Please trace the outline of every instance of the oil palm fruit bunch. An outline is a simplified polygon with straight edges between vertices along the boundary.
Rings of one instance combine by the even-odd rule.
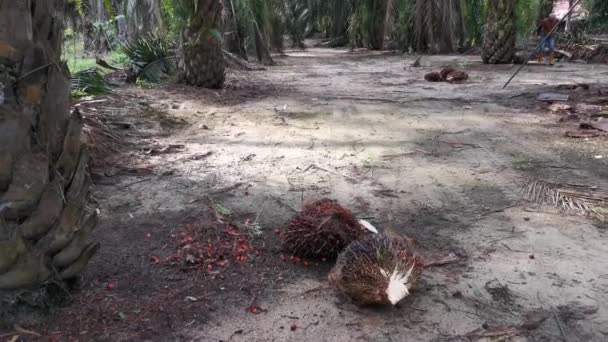
[[[376,229],[368,222],[364,220],[358,220],[348,209],[343,207],[334,200],[328,199],[322,199],[310,204],[305,205],[302,210],[291,218],[280,234],[284,249],[298,257],[318,259],[323,258],[334,258],[350,243],[371,234],[377,233]]]

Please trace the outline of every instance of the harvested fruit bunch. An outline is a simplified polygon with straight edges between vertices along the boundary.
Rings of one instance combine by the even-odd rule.
[[[462,83],[469,79],[469,75],[465,71],[459,70],[454,67],[449,66],[444,68],[439,72],[433,72],[427,73],[424,77],[426,81],[431,82],[443,82],[443,81],[451,83]]]
[[[463,71],[462,71],[457,70],[450,73],[446,76],[446,81],[450,83],[461,83],[466,81],[469,77],[467,73]]]
[[[454,72],[458,70],[453,67],[449,66],[444,68],[440,71],[440,77],[441,81],[447,81],[447,76]]]
[[[371,233],[377,233],[376,229],[364,220],[357,220],[349,210],[339,205],[336,201],[328,199],[322,199],[309,205],[305,205],[301,212],[292,217],[280,234],[284,249],[297,257],[318,259],[323,258],[334,258],[351,242],[362,238]]]
[[[425,74],[425,76],[424,77],[426,81],[431,82],[439,82],[442,80],[441,76],[439,72],[432,72]]]
[[[379,235],[374,235],[352,243],[340,254],[336,263],[329,276],[330,283],[360,306],[381,305],[394,305],[410,294],[412,288],[422,273],[423,264],[421,259],[413,254],[409,245],[405,240]]]

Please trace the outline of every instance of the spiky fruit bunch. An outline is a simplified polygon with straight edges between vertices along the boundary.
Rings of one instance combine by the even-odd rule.
[[[453,67],[449,66],[444,68],[440,71],[441,81],[446,81],[449,74],[453,73],[453,72],[457,71],[457,69]]]
[[[466,81],[469,77],[467,73],[463,71],[462,71],[457,70],[450,73],[446,76],[446,81],[450,83],[461,83]]]
[[[426,81],[431,82],[440,82],[441,80],[441,76],[439,72],[432,72],[425,74],[425,76],[424,77]]]
[[[412,288],[422,273],[423,264],[421,259],[413,254],[411,247],[406,240],[379,235],[374,235],[352,243],[339,255],[337,262],[329,276],[330,283],[360,306],[381,305],[394,305],[410,294]]]
[[[372,233],[362,226],[349,210],[339,205],[336,201],[328,199],[321,199],[311,204],[305,205],[301,212],[293,216],[281,233],[281,237],[284,249],[296,256],[306,258],[334,258],[351,242]]]

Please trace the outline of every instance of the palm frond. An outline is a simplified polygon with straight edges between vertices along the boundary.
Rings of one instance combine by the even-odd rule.
[[[310,3],[298,0],[285,0],[282,7],[279,9],[283,27],[284,27],[293,48],[305,48],[304,39],[312,29],[312,25],[311,21],[313,9],[309,7]]]
[[[175,73],[176,67],[176,55],[175,51],[176,45],[171,39],[169,35],[154,32],[139,37],[134,41],[123,44],[122,49],[125,54],[129,59],[134,70],[138,78],[142,78],[150,82],[158,82],[167,76]]]
[[[526,197],[535,203],[552,205],[562,210],[572,212],[579,215],[592,217],[604,222],[608,219],[608,194],[604,194],[594,190],[590,187],[582,185],[554,183],[538,179],[530,179],[524,185],[523,192]]]
[[[143,79],[149,82],[156,83],[161,82],[162,80],[175,73],[177,62],[178,56],[174,55],[175,56],[168,56],[161,58],[146,65],[140,70],[138,74],[138,78]]]
[[[70,82],[72,96],[76,98],[84,96],[95,95],[104,95],[112,92],[110,86],[104,78],[102,73],[96,67],[75,72],[72,76]]]
[[[79,15],[82,17],[86,16],[88,14],[90,7],[88,1],[84,0],[68,0],[67,4],[71,4],[74,5]]]
[[[605,32],[608,28],[608,2],[604,0],[586,0],[586,6],[590,15],[589,19],[590,23],[593,28],[598,29]]]
[[[103,0],[105,8],[109,18],[113,18],[115,15],[115,11],[111,0]]]

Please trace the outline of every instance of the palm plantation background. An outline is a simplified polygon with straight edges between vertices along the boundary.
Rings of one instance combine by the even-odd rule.
[[[133,5],[134,1],[69,1],[71,10],[69,16],[67,52],[64,57],[75,71],[94,65],[94,59],[82,57],[82,52],[97,53],[111,51],[110,63],[133,63],[137,78],[143,81],[158,81],[163,73],[182,73],[188,83],[212,87],[221,85],[223,62],[198,63],[194,61],[199,57],[190,53],[192,46],[198,44],[212,55],[220,56],[220,49],[246,60],[254,60],[262,64],[273,64],[271,53],[279,53],[288,48],[305,48],[305,39],[312,38],[322,39],[321,46],[400,50],[411,53],[443,53],[466,52],[476,48],[483,48],[485,63],[510,63],[518,48],[526,50],[531,38],[535,38],[537,21],[554,9],[553,1],[541,0],[518,1],[452,0],[333,0],[329,1],[311,0],[246,0],[206,1],[156,0]],[[576,35],[580,41],[585,33],[601,32],[605,28],[608,9],[606,3],[598,0],[587,0],[575,13],[577,24],[563,39],[571,43]],[[191,77],[193,69],[199,70],[209,81]],[[136,22],[125,26],[125,34],[120,33],[119,21]],[[92,41],[100,42],[95,49],[86,49]]]
[[[0,84],[5,89],[0,95],[0,246],[0,289],[13,291],[53,283],[61,288],[81,273],[100,245],[89,237],[97,222],[97,213],[87,206],[91,181],[87,171],[90,149],[80,140],[84,121],[77,109],[70,112],[70,98],[107,94],[112,90],[104,76],[115,68],[126,68],[128,81],[145,88],[164,82],[179,82],[194,86],[217,89],[225,84],[225,69],[229,66],[244,68],[274,64],[273,58],[290,49],[307,49],[309,40],[322,47],[401,51],[408,54],[478,53],[485,64],[513,63],[519,51],[530,52],[536,41],[538,20],[553,12],[554,2],[545,0],[155,0],[49,0],[32,2],[37,6],[13,5],[12,1],[0,1],[0,23],[0,39]],[[559,43],[575,46],[588,43],[591,35],[600,35],[608,30],[608,2],[603,0],[585,0],[559,35]]]
[[[46,60],[37,61],[41,68],[48,67],[56,71],[49,76],[49,83],[59,76],[58,84],[47,93],[24,94],[36,109],[37,121],[44,123],[52,118],[61,118],[61,126],[68,128],[60,135],[45,133],[42,125],[32,132],[18,131],[3,136],[36,143],[19,145],[4,152],[3,158],[12,162],[3,164],[1,187],[4,191],[2,208],[9,232],[17,227],[25,233],[6,242],[0,257],[0,288],[17,288],[43,282],[51,277],[70,278],[79,273],[98,246],[85,238],[94,224],[94,214],[84,215],[87,182],[83,174],[88,152],[72,139],[81,131],[78,113],[68,116],[67,98],[69,86],[73,97],[110,92],[103,78],[104,71],[95,66],[96,57],[104,56],[110,64],[129,66],[132,80],[141,86],[172,78],[196,86],[217,88],[222,86],[225,78],[225,56],[267,64],[273,64],[271,53],[280,53],[287,48],[306,48],[306,38],[321,38],[321,46],[400,50],[415,53],[451,53],[480,48],[483,61],[487,63],[509,63],[513,61],[518,43],[526,47],[529,38],[535,37],[537,21],[553,10],[553,2],[544,0],[519,1],[505,0],[329,0],[154,0],[139,2],[128,0],[56,0],[30,14],[25,8],[10,10],[24,17],[54,15],[59,21],[51,27],[37,27],[32,40],[19,41],[17,53],[21,58],[33,53],[27,48],[39,39],[52,35],[55,41],[42,44]],[[16,156],[24,149],[32,153],[29,162],[63,172],[59,174],[43,172],[35,175],[38,186],[21,192],[20,175],[10,171]],[[577,31],[602,32],[608,21],[608,3],[600,0],[586,0],[580,13],[587,13]],[[34,68],[17,77],[38,82]],[[35,205],[39,200],[53,204],[51,213]],[[22,254],[42,254],[43,258],[19,259]],[[51,97],[64,105],[47,109]],[[52,66],[65,59],[69,70]],[[12,111],[18,113],[27,110],[17,105]],[[45,155],[37,154],[46,143]],[[5,131],[13,121],[3,122]],[[62,223],[57,226],[52,223],[60,217]],[[55,270],[46,267],[52,259]],[[67,201],[56,203],[67,196]],[[10,42],[7,31],[4,38]],[[66,81],[70,71],[71,82]]]

